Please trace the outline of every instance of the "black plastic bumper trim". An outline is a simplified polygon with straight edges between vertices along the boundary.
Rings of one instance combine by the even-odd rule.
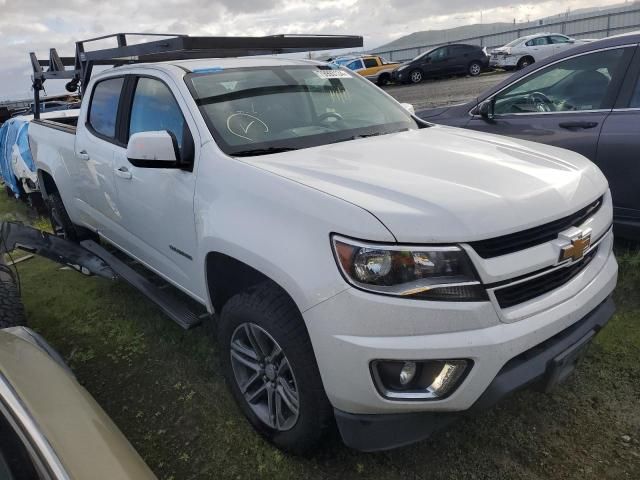
[[[512,393],[543,380],[553,359],[578,342],[590,332],[598,333],[607,323],[614,313],[615,305],[612,298],[609,297],[583,318],[556,335],[507,362],[485,391],[469,410],[457,412],[421,412],[397,414],[354,414],[334,409],[336,421],[344,443],[351,448],[363,451],[378,451],[400,447],[423,440],[464,416],[490,407]]]

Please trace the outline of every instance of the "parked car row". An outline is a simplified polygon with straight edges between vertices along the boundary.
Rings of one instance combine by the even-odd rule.
[[[465,104],[420,111],[418,116],[431,122],[530,140],[569,149],[585,156],[594,162],[607,177],[612,194],[617,235],[640,239],[640,163],[638,159],[640,144],[640,33],[609,38],[585,44],[550,57],[517,73]]]
[[[577,40],[563,34],[544,32],[521,37],[501,47],[495,49],[489,54],[485,47],[468,44],[453,44],[435,47],[420,54],[411,60],[402,63],[385,61],[382,57],[372,55],[340,57],[333,60],[334,64],[345,66],[382,86],[392,81],[398,83],[419,83],[426,79],[460,74],[476,76],[483,72],[497,68],[508,70],[523,69],[531,64],[568,49],[591,42],[592,40]]]

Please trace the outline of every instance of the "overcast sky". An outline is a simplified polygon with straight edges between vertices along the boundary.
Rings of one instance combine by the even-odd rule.
[[[183,33],[193,35],[262,35],[280,33],[356,34],[365,36],[365,48],[372,48],[412,32],[479,23],[482,16],[485,23],[500,21],[526,21],[580,8],[620,3],[620,0],[561,0],[515,3],[511,0],[319,0],[311,1],[289,0],[0,0],[0,99],[30,97],[30,89],[28,52],[35,51],[43,58],[48,58],[48,49],[56,46],[61,55],[73,56],[73,41],[122,31]],[[60,93],[64,82],[49,81],[49,93]]]

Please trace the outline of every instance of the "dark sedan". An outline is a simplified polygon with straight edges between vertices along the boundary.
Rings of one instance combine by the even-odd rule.
[[[453,44],[435,48],[419,55],[414,59],[399,66],[392,74],[392,80],[401,83],[419,83],[426,78],[458,74],[465,74],[476,76],[489,68],[489,57],[483,48],[475,45]]]
[[[420,111],[417,116],[434,123],[461,127],[530,140],[565,148],[581,153],[596,163],[608,178],[614,202],[614,218],[616,234],[623,237],[640,239],[640,50],[640,34],[629,34],[601,40],[571,49],[525,68],[466,104]]]

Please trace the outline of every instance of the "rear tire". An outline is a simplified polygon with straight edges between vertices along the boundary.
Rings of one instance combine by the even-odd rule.
[[[388,74],[384,74],[380,75],[377,81],[377,85],[379,86],[383,86],[387,85],[390,81],[390,75]]]
[[[51,192],[47,198],[47,205],[51,224],[53,232],[56,236],[75,242],[79,242],[81,240],[81,236],[77,228],[73,223],[68,215],[61,198],[59,192]]]
[[[469,65],[468,70],[469,75],[473,77],[480,75],[482,71],[482,65],[478,62],[474,61]]]
[[[248,420],[259,433],[279,448],[298,454],[307,452],[318,444],[333,423],[333,412],[324,390],[311,343],[301,314],[289,296],[276,285],[270,282],[266,282],[233,297],[223,306],[219,328],[219,340],[223,370],[235,400]],[[280,402],[280,410],[269,407]],[[287,393],[283,391],[281,382],[285,382]],[[285,370],[287,375],[281,376],[280,372]],[[276,421],[282,414],[283,421]],[[288,408],[289,403],[297,408]]]
[[[517,68],[519,70],[523,69],[536,62],[534,60],[532,57],[527,56],[522,58],[518,61]]]

